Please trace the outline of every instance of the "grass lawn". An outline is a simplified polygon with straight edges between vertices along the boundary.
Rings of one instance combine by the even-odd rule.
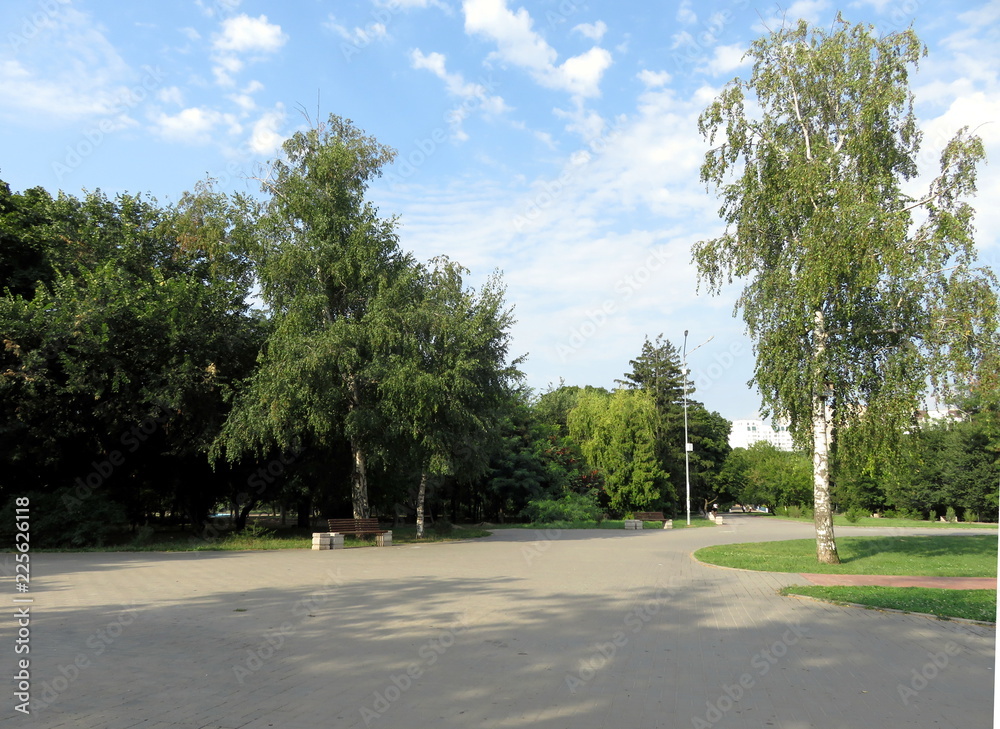
[[[932,588],[868,586],[792,586],[781,589],[782,595],[804,595],[838,603],[860,604],[876,608],[887,608],[935,615],[941,617],[960,618],[992,622],[996,622],[997,590],[955,590]]]
[[[836,541],[842,565],[821,565],[816,560],[814,539],[712,546],[697,550],[694,556],[702,562],[728,567],[777,572],[840,574],[984,577],[997,577],[997,537],[990,535],[943,535],[939,536],[861,537],[839,537]],[[828,600],[951,617],[995,622],[997,590],[952,590],[933,588],[862,586],[793,586],[782,589],[782,594],[800,594]]]
[[[910,519],[864,517],[853,523],[848,520],[843,514],[835,514],[834,519],[834,526],[847,527],[898,527],[911,528],[918,527],[923,528],[998,529],[998,523],[970,523],[962,522],[952,523],[932,522],[924,520]],[[813,524],[813,517],[793,517],[770,514],[770,518]]]
[[[940,536],[840,537],[836,540],[842,565],[824,565],[816,561],[814,540],[810,539],[711,546],[697,550],[694,555],[698,560],[711,564],[753,570],[780,572],[842,574],[960,576],[995,577],[997,573],[997,537],[992,535],[944,535]]]

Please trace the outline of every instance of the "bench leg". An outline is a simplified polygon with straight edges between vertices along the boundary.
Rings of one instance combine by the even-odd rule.
[[[392,533],[393,532],[389,531],[384,534],[376,535],[376,545],[380,547],[386,547],[392,545]]]

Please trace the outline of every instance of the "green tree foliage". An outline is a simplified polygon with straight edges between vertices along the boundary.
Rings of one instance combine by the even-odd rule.
[[[760,441],[745,449],[739,448],[732,451],[724,469],[726,477],[735,488],[731,493],[740,503],[766,506],[773,512],[778,506],[812,506],[811,464],[808,455],[800,452],[783,451],[764,441]]]
[[[638,357],[629,363],[632,368],[619,383],[630,389],[648,393],[655,405],[656,416],[654,425],[656,458],[659,466],[667,475],[672,486],[665,499],[670,509],[684,503],[689,471],[693,504],[717,498],[715,481],[729,450],[728,441],[730,422],[717,413],[707,411],[703,404],[693,399],[694,387],[689,379],[686,384],[688,419],[687,441],[684,430],[685,377],[683,371],[682,353],[660,334],[653,343],[647,338]],[[685,442],[691,442],[694,448],[685,461]]]
[[[296,134],[283,145],[284,156],[273,162],[261,188],[271,196],[260,212],[248,204],[248,214],[257,217],[258,240],[252,251],[263,298],[270,310],[273,326],[254,373],[225,425],[215,453],[225,452],[231,461],[247,451],[264,452],[274,444],[284,447],[303,434],[331,449],[338,438],[347,439],[352,451],[351,492],[354,516],[369,516],[368,460],[381,444],[387,426],[378,395],[378,379],[394,344],[398,312],[410,306],[417,272],[411,258],[399,249],[394,219],[382,218],[365,196],[368,185],[394,157],[394,152],[340,118],[332,115],[327,123]]]
[[[800,444],[812,440],[818,559],[838,562],[830,512],[828,456],[832,431],[844,435],[837,449],[841,460],[871,460],[891,452],[922,399],[927,381],[944,394],[952,376],[971,377],[996,345],[995,278],[976,267],[972,230],[973,210],[965,199],[975,191],[976,165],[983,159],[983,143],[963,129],[944,147],[940,172],[923,196],[913,198],[903,192],[903,183],[916,175],[920,141],[907,75],[925,51],[912,29],[879,37],[873,28],[839,21],[831,33],[801,24],[778,30],[754,42],[747,54],[754,65],[750,78],[731,81],[700,117],[700,130],[713,145],[702,168],[702,179],[721,193],[725,234],[695,246],[694,255],[701,281],[716,292],[737,276],[746,282],[738,302],[758,356],[753,380],[772,414],[788,418]],[[761,111],[749,114],[748,99]]]
[[[95,192],[78,201],[63,196],[47,207],[61,236],[41,237],[40,259],[52,266],[31,292],[9,287],[0,302],[0,330],[3,336],[0,425],[9,477],[22,488],[74,490],[71,508],[94,496],[94,489],[125,506],[133,522],[168,505],[186,511],[193,520],[202,516],[218,496],[218,490],[196,486],[208,474],[205,453],[226,414],[226,399],[233,382],[248,375],[264,326],[247,311],[248,279],[237,231],[228,222],[230,212],[205,188],[167,209],[138,196],[121,195],[113,201]],[[24,283],[30,267],[11,277]],[[36,190],[33,200],[48,199]]]
[[[666,473],[659,467],[655,452],[655,436],[656,414],[655,403],[651,396],[641,391],[618,390],[610,394],[588,391],[581,393],[576,406],[568,415],[568,425],[571,437],[578,443],[589,464],[603,473],[611,510],[621,513],[636,509],[658,508],[672,501]]]
[[[392,329],[395,337],[388,357],[374,364],[377,374],[377,393],[394,432],[398,434],[421,474],[417,498],[417,536],[422,537],[424,500],[429,478],[458,474],[475,478],[487,472],[490,453],[505,403],[513,397],[515,386],[522,376],[517,367],[518,361],[507,364],[512,313],[504,303],[504,290],[498,275],[494,275],[478,291],[464,288],[463,277],[469,271],[443,257],[433,261],[416,281],[417,288],[408,307],[393,312],[401,321]]]

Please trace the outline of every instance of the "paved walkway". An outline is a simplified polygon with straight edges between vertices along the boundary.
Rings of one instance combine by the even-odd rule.
[[[670,531],[498,531],[491,538],[462,543],[314,552],[135,554],[39,554],[32,557],[31,684],[35,707],[29,719],[16,712],[9,689],[0,708],[2,726],[38,729],[318,729],[322,727],[640,729],[699,727],[781,729],[849,729],[889,727],[985,729],[991,725],[995,628],[783,598],[775,590],[805,581],[798,575],[746,572],[708,567],[691,560],[690,551],[709,544],[809,537],[810,525],[735,517],[721,527]],[[13,676],[14,619],[0,621],[0,672]],[[893,534],[893,530],[839,529],[844,534]],[[12,577],[1,578],[0,586],[13,596]]]

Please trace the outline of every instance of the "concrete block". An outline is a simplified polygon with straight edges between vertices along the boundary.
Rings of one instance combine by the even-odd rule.
[[[665,520],[664,524],[663,525],[663,529],[672,529],[673,527],[673,520],[671,519],[669,520]]]
[[[380,535],[376,535],[376,545],[382,547],[392,546],[392,533],[393,532],[389,531],[384,534]]]

